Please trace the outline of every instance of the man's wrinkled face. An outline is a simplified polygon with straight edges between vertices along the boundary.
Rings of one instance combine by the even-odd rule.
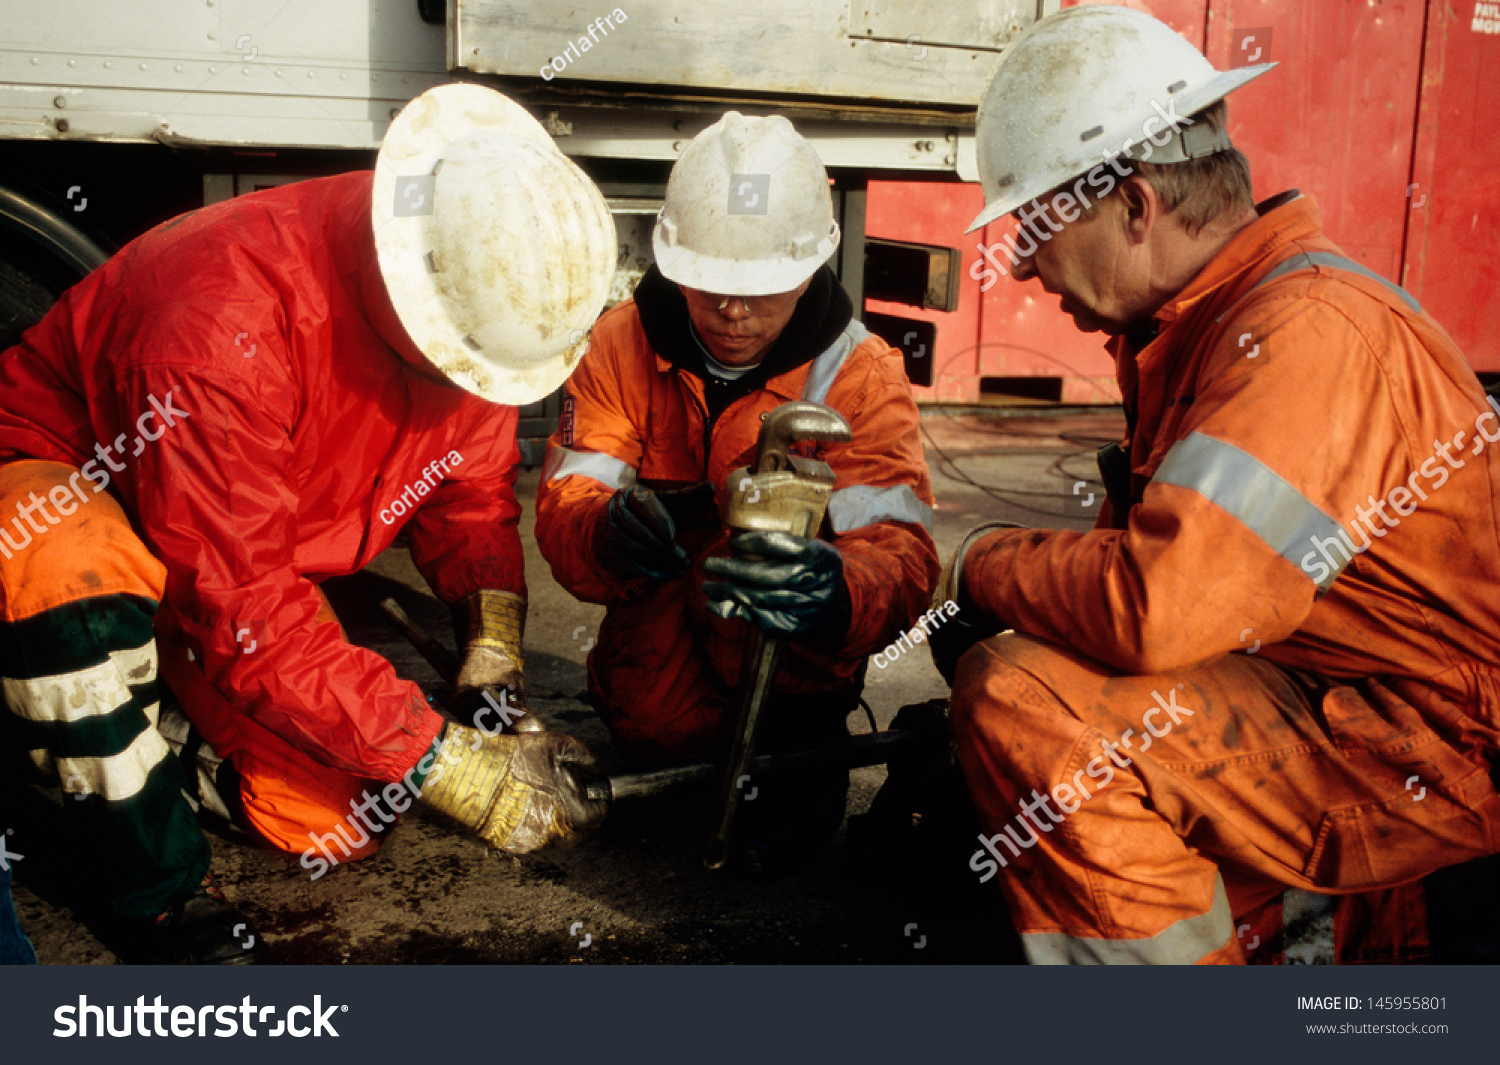
[[[1017,234],[1018,249],[1028,250],[1034,241],[1036,249],[1011,268],[1011,275],[1020,282],[1036,276],[1047,292],[1060,296],[1062,310],[1070,315],[1081,332],[1125,333],[1138,317],[1139,291],[1143,286],[1139,246],[1126,239],[1124,209],[1117,196],[1100,201],[1092,217],[1077,216],[1075,206],[1064,201],[1062,206],[1075,220],[1063,222],[1054,196],[1041,198],[1012,213],[1032,238]]]
[[[744,296],[713,293],[678,285],[684,295],[692,322],[709,351],[719,362],[732,367],[751,367],[762,360],[783,331],[796,309],[797,302],[810,285],[810,279],[789,292],[760,296]]]

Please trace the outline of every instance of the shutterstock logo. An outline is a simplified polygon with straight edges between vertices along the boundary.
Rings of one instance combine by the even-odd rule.
[[[77,1005],[62,1005],[54,1010],[55,1028],[52,1035],[58,1038],[105,1036],[124,1039],[133,1035],[186,1038],[207,1037],[210,1018],[217,1024],[211,1034],[222,1039],[242,1034],[247,1036],[340,1037],[330,1020],[334,1012],[348,1012],[348,1004],[323,1006],[320,994],[311,1006],[297,1005],[287,1010],[284,1018],[276,1019],[277,1006],[255,1006],[247,994],[239,1005],[171,1006],[163,1005],[161,996],[155,996],[153,1005],[145,1005],[145,995],[138,996],[134,1006],[119,1006],[120,1026],[116,1027],[116,1005],[101,1006],[90,1004],[86,995],[79,994]]]

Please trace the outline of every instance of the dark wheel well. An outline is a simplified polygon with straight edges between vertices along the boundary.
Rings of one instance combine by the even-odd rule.
[[[112,249],[108,240],[87,226],[66,217],[68,207],[46,193],[29,187],[23,180],[0,175],[0,351],[13,345],[24,331],[41,318],[64,291],[108,259]]]

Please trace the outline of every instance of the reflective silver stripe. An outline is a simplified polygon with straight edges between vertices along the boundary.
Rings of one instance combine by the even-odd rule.
[[[802,396],[804,400],[823,404],[831,387],[849,354],[871,334],[858,320],[852,320],[831,346],[814,359]]]
[[[53,768],[45,764],[54,759],[49,751],[30,751],[32,759],[44,772],[53,769],[69,794],[95,794],[112,801],[120,801],[137,795],[145,786],[150,772],[169,755],[170,749],[164,737],[154,728],[146,728],[120,753],[105,757],[57,757]]]
[[[1021,934],[1023,948],[1031,964],[1194,964],[1212,952],[1225,946],[1234,934],[1233,920],[1222,880],[1216,873],[1213,904],[1207,913],[1178,921],[1157,935],[1149,938],[1117,940],[1077,937],[1061,933]]]
[[[621,460],[603,453],[575,451],[564,447],[554,446],[549,448],[543,471],[543,483],[575,474],[591,478],[612,489],[618,489],[634,484],[637,478],[637,471]]]
[[[129,685],[142,685],[155,681],[157,674],[157,651],[155,641],[151,640],[139,648],[110,652],[107,661],[74,672],[34,678],[2,678],[0,684],[4,698],[17,716],[36,722],[73,722],[110,715],[133,698]],[[155,707],[146,712],[154,720]]]
[[[1293,256],[1280,263],[1262,278],[1235,303],[1236,307],[1252,293],[1265,285],[1290,273],[1320,266],[1354,273],[1378,283],[1404,302],[1413,314],[1422,314],[1422,309],[1418,301],[1403,288],[1354,261],[1342,256],[1327,252],[1304,252]],[[1216,320],[1222,322],[1231,311],[1226,311]]]
[[[854,486],[833,491],[828,504],[828,511],[833,531],[838,534],[884,521],[899,521],[922,525],[930,531],[932,526],[932,509],[920,501],[911,487],[906,484],[886,487]]]
[[[1301,567],[1299,560],[1315,549],[1317,540],[1336,540],[1342,552],[1346,541],[1340,524],[1312,503],[1291,484],[1244,450],[1197,431],[1174,444],[1152,480],[1194,490],[1242,522],[1282,557]],[[1343,562],[1330,567],[1330,574],[1318,587],[1324,592],[1352,557],[1352,552],[1347,552]]]

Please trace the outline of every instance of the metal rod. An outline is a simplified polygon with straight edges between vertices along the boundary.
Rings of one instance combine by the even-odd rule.
[[[460,667],[458,657],[435,638],[416,625],[393,598],[387,598],[379,603],[380,609],[450,687],[455,683]]]
[[[916,748],[923,738],[916,732],[902,729],[855,736],[847,740],[796,750],[763,754],[752,759],[749,772],[757,778],[770,777],[812,768],[857,768],[885,763],[895,756]],[[612,801],[652,797],[694,791],[707,791],[724,770],[723,763],[702,763],[644,773],[615,775],[607,778]]]
[[[743,785],[754,776],[755,745],[762,711],[767,702],[780,658],[781,640],[757,629],[749,660],[753,670],[748,683],[742,687],[742,699],[735,733],[721,784],[723,799],[720,817],[706,851],[705,866],[710,869],[720,869],[727,860],[733,826],[743,796]]]

